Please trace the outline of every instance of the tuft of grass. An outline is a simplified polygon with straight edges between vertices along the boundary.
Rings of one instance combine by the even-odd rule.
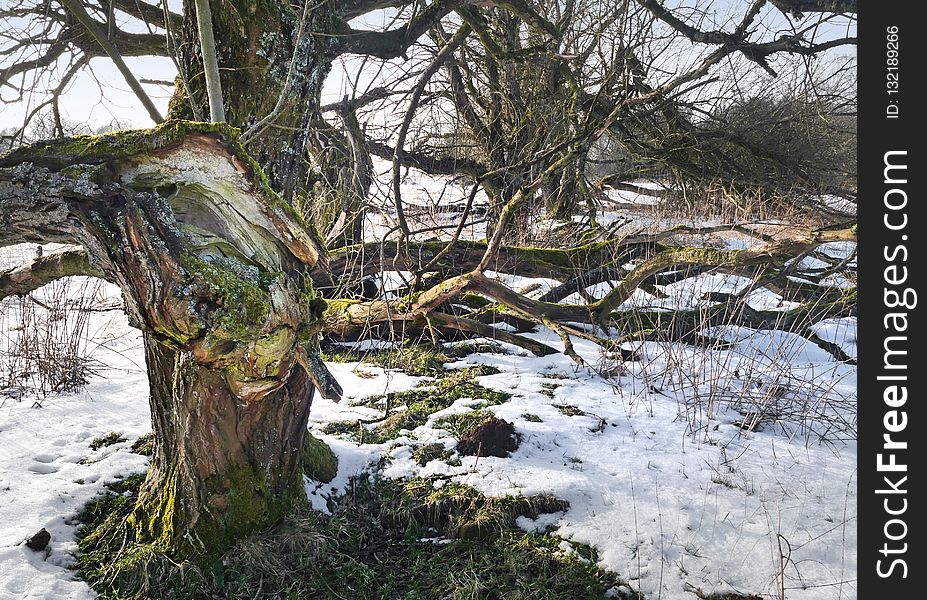
[[[439,418],[435,422],[435,426],[446,430],[454,435],[458,440],[473,432],[482,424],[495,417],[493,412],[486,410],[475,410]]]
[[[139,598],[152,597],[138,592],[142,581],[167,579],[165,568],[172,564],[168,558],[158,554],[151,544],[138,544],[132,541],[125,523],[135,506],[146,473],[138,473],[107,485],[107,491],[92,500],[74,517],[80,524],[77,534],[78,551],[74,567],[79,577],[96,589],[104,599]]]
[[[556,389],[560,387],[560,384],[550,383],[542,383],[540,393],[552,399],[555,397]]]
[[[587,413],[574,405],[565,404],[552,405],[566,416],[586,416]]]
[[[152,456],[154,448],[154,437],[153,433],[148,433],[139,437],[131,446],[130,451],[136,454],[147,456]]]
[[[544,422],[538,415],[531,413],[523,413],[520,417],[526,421],[537,423]]]
[[[107,491],[87,503],[73,519],[80,523],[77,535],[78,542],[98,527],[109,517],[114,514],[128,514],[134,504],[139,489],[145,478],[145,473],[138,473],[113,483],[106,485]],[[80,570],[80,562],[77,569]]]
[[[95,579],[92,586],[104,598],[216,598],[241,599],[312,598],[322,600],[351,598],[425,600],[453,599],[572,600],[602,599],[624,582],[617,575],[595,566],[597,558],[594,549],[576,544],[571,552],[562,552],[559,538],[522,532],[514,524],[519,515],[534,518],[543,513],[567,509],[567,502],[548,496],[490,498],[465,485],[450,483],[436,489],[434,480],[416,479],[406,482],[374,480],[366,477],[354,480],[352,490],[337,503],[331,516],[302,509],[271,530],[241,541],[207,571],[188,564],[170,566],[154,552],[141,551],[136,558],[141,586],[128,594],[122,579]],[[110,514],[102,514],[103,503],[97,502],[97,521],[119,517],[122,509],[109,499]],[[77,564],[88,566],[82,545]],[[105,571],[105,562],[97,563],[98,572]]]
[[[453,455],[452,451],[447,449],[443,444],[437,443],[433,443],[416,447],[411,454],[413,458],[419,466],[424,466],[433,460],[449,461]]]
[[[120,433],[113,431],[93,439],[89,445],[90,449],[95,451],[101,448],[110,446],[119,443],[127,441]]]
[[[147,476],[147,472],[138,472],[110,483],[104,484],[104,487],[113,493],[118,495],[132,497],[137,496],[137,493]]]
[[[568,502],[549,495],[488,497],[470,486],[459,483],[447,483],[436,488],[434,479],[414,478],[401,483],[398,493],[389,495],[383,509],[385,520],[403,523],[410,521],[455,539],[490,539],[514,528],[517,517],[537,518],[541,514],[564,511],[570,507]]]

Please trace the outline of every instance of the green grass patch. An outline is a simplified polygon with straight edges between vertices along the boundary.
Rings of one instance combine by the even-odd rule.
[[[566,416],[586,416],[587,413],[574,405],[566,404],[558,404],[553,406]]]
[[[552,399],[555,397],[556,389],[561,385],[552,383],[542,383],[540,393]]]
[[[132,445],[130,450],[134,453],[145,456],[152,456],[154,448],[154,437],[153,433],[148,433],[139,437]]]
[[[435,422],[435,427],[447,430],[451,433],[459,440],[469,433],[473,432],[483,423],[491,419],[495,416],[491,411],[485,410],[474,410],[439,418]]]
[[[185,565],[183,569],[164,569],[153,559],[144,564],[154,567],[141,590],[134,594],[103,578],[94,585],[103,598],[222,598],[233,599],[310,598],[322,600],[350,599],[455,600],[580,600],[605,598],[607,591],[625,583],[615,574],[596,567],[595,550],[577,544],[569,554],[559,550],[560,539],[540,534],[527,534],[514,527],[515,518],[566,509],[566,502],[547,496],[490,498],[465,485],[447,484],[436,490],[433,481],[421,479],[403,482],[358,480],[329,516],[306,509],[298,512],[270,531],[241,541],[208,571]],[[424,539],[445,538],[446,543],[436,544]]]
[[[450,460],[453,455],[453,451],[445,448],[444,444],[435,443],[415,447],[412,452],[412,457],[420,466],[424,466],[433,460],[441,460],[446,462]]]
[[[109,446],[126,441],[126,438],[121,435],[120,433],[113,431],[93,439],[89,445],[90,449],[95,451],[101,448]]]
[[[526,421],[537,423],[544,422],[538,415],[531,413],[523,413],[520,417]]]
[[[77,536],[79,541],[99,526],[112,514],[127,513],[134,504],[139,489],[145,478],[146,473],[136,473],[116,482],[104,485],[108,489],[84,506],[74,519],[80,523]]]
[[[511,398],[511,394],[492,390],[476,383],[476,377],[499,373],[494,367],[482,365],[474,367],[448,371],[444,378],[423,383],[412,390],[370,397],[357,404],[380,408],[385,407],[386,417],[369,427],[359,421],[344,421],[328,423],[323,429],[324,433],[347,435],[359,443],[383,443],[397,438],[406,430],[411,430],[425,424],[433,413],[447,408],[459,399],[470,398],[478,401],[477,408],[504,403]]]
[[[112,493],[124,496],[135,496],[146,478],[147,472],[139,472],[113,482],[104,484],[104,487]]]

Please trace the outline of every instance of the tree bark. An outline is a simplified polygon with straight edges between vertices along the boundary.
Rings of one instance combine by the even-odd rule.
[[[129,523],[134,528],[137,541],[154,543],[174,558],[203,561],[215,558],[237,539],[276,522],[305,500],[301,466],[301,454],[314,389],[303,370],[296,367],[279,388],[270,392],[258,401],[244,402],[222,371],[199,364],[191,352],[173,349],[146,334],[145,347],[150,383],[150,403],[155,435],[154,452],[150,470]]]
[[[313,143],[311,132],[320,115],[319,111],[321,87],[337,54],[333,35],[339,22],[334,12],[333,3],[321,3],[311,8],[305,27],[314,34],[303,36],[298,48],[296,31],[302,8],[288,3],[244,0],[207,1],[212,5],[212,32],[218,44],[219,84],[223,93],[225,121],[244,131],[276,110],[282,95],[282,102],[272,123],[247,143],[248,151],[262,167],[274,189],[288,202],[311,189],[314,178],[307,154]],[[171,103],[168,118],[191,118],[187,93],[201,109],[208,109],[208,96],[203,61],[201,56],[195,2],[185,2],[180,48],[180,66],[186,73],[190,90],[178,89]],[[296,53],[295,76],[286,87],[289,64]]]
[[[74,258],[76,268],[87,269],[121,286],[131,322],[144,332],[155,448],[152,466],[128,526],[131,540],[175,559],[208,563],[243,535],[273,524],[304,496],[299,460],[312,396],[312,381],[331,381],[329,373],[308,373],[308,369],[325,369],[316,355],[324,305],[311,288],[311,270],[325,262],[324,251],[295,212],[267,187],[265,176],[237,142],[236,131],[224,125],[169,122],[153,130],[73,138],[20,149],[0,158],[0,244],[40,241],[82,244],[87,255]],[[337,392],[337,386],[326,385],[326,393]]]

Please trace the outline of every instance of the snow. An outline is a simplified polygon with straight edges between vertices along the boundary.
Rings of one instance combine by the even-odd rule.
[[[438,442],[453,450],[455,439],[434,424],[439,417],[473,409],[474,399],[461,399],[392,443],[363,445],[320,431],[331,421],[382,418],[381,411],[358,403],[369,396],[410,389],[428,380],[362,363],[329,363],[329,367],[346,392],[340,404],[316,396],[310,415],[310,429],[339,455],[339,470],[332,483],[305,482],[312,507],[327,512],[329,499],[343,492],[354,475],[380,468],[386,478],[435,477],[437,486],[460,481],[491,495],[548,493],[570,502],[568,511],[517,520],[526,531],[544,531],[597,548],[601,565],[618,573],[649,598],[694,600],[693,589],[757,593],[774,597],[783,581],[789,600],[836,600],[856,597],[856,370],[803,337],[785,332],[719,326],[702,332],[712,342],[703,348],[655,342],[633,344],[642,361],[618,365],[590,343],[575,338],[574,347],[590,366],[581,368],[564,355],[534,357],[503,343],[504,354],[474,354],[450,367],[491,364],[501,373],[479,377],[480,385],[514,394],[510,401],[484,409],[512,422],[522,437],[520,448],[507,458],[462,457],[457,467],[435,459],[421,467],[412,457],[413,446]],[[146,468],[147,458],[128,452],[133,441],[150,429],[140,336],[117,310],[91,314],[94,357],[108,368],[79,393],[48,396],[34,409],[31,397],[0,399],[0,598],[91,598],[95,594],[68,569],[75,549],[73,516],[108,483]],[[662,288],[668,297],[661,300],[640,291],[625,305],[679,308],[697,305],[707,291],[737,293],[750,281],[730,275],[706,274]],[[811,327],[816,335],[856,357],[856,318],[828,319]],[[31,551],[20,543],[44,526],[53,535],[48,555]],[[790,306],[771,292],[752,292],[747,301],[756,308],[781,309]],[[119,431],[127,440],[92,452],[89,441],[111,431]],[[492,274],[516,289],[535,282],[545,291],[556,282]],[[555,333],[543,328],[529,336],[559,349],[563,345]],[[853,246],[833,244],[822,251],[839,259],[852,255]],[[570,417],[557,406],[575,406]],[[9,254],[1,256],[7,266],[16,262]],[[608,285],[588,291],[604,294]],[[16,332],[4,331],[5,344]]]
[[[104,491],[104,485],[147,469],[147,458],[127,451],[137,438],[151,429],[147,399],[148,387],[143,365],[140,333],[129,328],[125,317],[119,310],[92,314],[91,330],[97,345],[92,357],[108,366],[104,378],[95,378],[80,393],[48,396],[35,406],[33,397],[27,395],[17,399],[0,395],[0,559],[0,598],[88,598],[93,596],[86,584],[76,580],[68,568],[73,562],[71,554],[75,549],[76,524],[70,520],[86,503]],[[44,527],[52,534],[48,554],[33,551],[20,544]],[[116,430],[127,440],[95,451],[89,448],[91,440]]]
[[[856,331],[857,321],[856,317],[848,317],[840,319],[827,319],[815,324],[811,327],[812,331],[819,337],[825,341],[837,344],[848,356],[855,359],[857,356],[857,344]]]
[[[463,457],[458,468],[434,460],[420,468],[403,444],[392,449],[384,472],[388,477],[441,476],[473,486],[490,495],[550,493],[571,502],[566,514],[544,515],[535,523],[523,518],[518,524],[530,530],[545,530],[598,548],[602,565],[625,576],[648,597],[691,599],[687,584],[706,590],[737,590],[773,594],[778,584],[780,534],[791,546],[791,560],[785,574],[789,599],[852,598],[855,567],[855,441],[827,444],[777,431],[746,433],[736,425],[732,409],[723,409],[695,436],[684,414],[683,396],[693,390],[649,392],[635,376],[610,381],[580,370],[562,356],[540,358],[482,355],[472,359],[504,370],[501,374],[479,378],[482,385],[516,394],[511,401],[488,409],[514,423],[523,440],[520,447],[509,459]],[[817,368],[820,387],[829,384],[852,396],[856,381],[849,367],[836,370],[831,356],[803,345],[785,353],[797,378],[805,379]],[[749,333],[731,332],[740,342],[740,358],[767,356],[783,342],[775,332]],[[410,435],[423,443],[452,440],[431,426],[433,419]],[[568,403],[586,414],[566,417],[556,406]],[[557,386],[552,399],[541,392],[544,384]],[[595,351],[578,341],[576,349],[587,355]],[[541,417],[539,424],[523,419],[526,412]]]

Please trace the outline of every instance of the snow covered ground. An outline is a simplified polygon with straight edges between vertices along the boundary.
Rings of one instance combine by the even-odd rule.
[[[505,354],[473,354],[451,367],[489,363],[501,372],[478,378],[481,385],[513,394],[510,401],[487,408],[515,425],[522,444],[509,458],[461,457],[459,467],[437,459],[421,466],[411,457],[414,446],[430,443],[456,444],[452,435],[434,425],[439,417],[472,409],[472,400],[462,399],[392,443],[362,445],[320,432],[327,422],[370,417],[351,400],[414,387],[423,379],[358,363],[330,365],[346,393],[341,404],[316,398],[309,427],[339,455],[339,472],[332,484],[308,486],[313,507],[324,510],[326,498],[343,490],[350,477],[386,460],[381,474],[393,478],[423,476],[468,484],[491,495],[549,493],[571,502],[568,511],[518,523],[596,547],[603,566],[618,573],[651,599],[695,600],[695,591],[742,591],[777,599],[782,588],[789,600],[848,600],[856,597],[856,370],[804,338],[786,333],[720,327],[710,335],[727,343],[704,349],[649,342],[635,346],[644,360],[618,368],[589,343],[575,339],[576,350],[607,378],[560,355],[537,358],[509,346]],[[133,441],[150,429],[141,340],[118,311],[92,313],[93,357],[108,367],[79,393],[49,395],[35,408],[30,397],[0,397],[0,598],[90,598],[94,593],[68,570],[75,545],[73,515],[108,483],[145,468],[147,459],[128,451]],[[683,305],[707,291],[733,291],[745,283],[737,278],[709,275],[670,290],[664,307]],[[815,334],[856,356],[855,318],[825,320],[814,327]],[[53,535],[49,553],[35,553],[20,543],[44,526]],[[112,431],[121,433],[125,441],[93,451],[89,442]],[[532,337],[559,348],[557,335],[542,329]],[[776,298],[757,297],[757,307],[771,308]],[[7,345],[17,332],[6,329],[0,333]]]

